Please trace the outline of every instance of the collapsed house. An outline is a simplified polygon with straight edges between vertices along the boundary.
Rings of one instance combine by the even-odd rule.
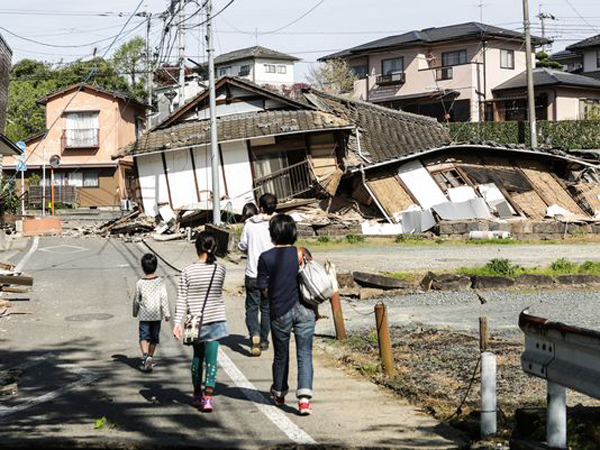
[[[301,100],[294,100],[241,79],[225,76],[216,83],[221,203],[222,210],[238,215],[246,202],[256,201],[263,192],[273,192],[299,222],[317,222],[324,227],[335,217],[349,219],[362,226],[362,232],[372,234],[420,233],[448,221],[488,220],[503,221],[542,220],[549,217],[571,220],[593,221],[600,208],[600,186],[594,162],[553,150],[494,144],[481,145],[451,142],[447,128],[433,119],[309,89],[302,93]],[[212,188],[208,94],[206,90],[133,143],[120,149],[112,158],[133,156],[138,180],[137,197],[146,215],[166,220],[192,211],[205,213],[207,220],[212,209]]]

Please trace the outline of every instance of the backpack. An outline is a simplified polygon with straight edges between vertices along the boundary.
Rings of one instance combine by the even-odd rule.
[[[326,263],[326,268],[315,261],[303,258],[303,262],[300,266],[298,277],[300,290],[303,300],[308,304],[312,306],[316,306],[330,299],[337,290],[337,283],[334,276],[331,273],[332,264]]]

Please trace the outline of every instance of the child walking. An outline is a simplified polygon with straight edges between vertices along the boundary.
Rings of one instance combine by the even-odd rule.
[[[285,403],[285,397],[288,392],[289,356],[289,345],[291,333],[295,335],[298,375],[296,395],[299,401],[298,406],[301,415],[309,415],[312,411],[310,402],[313,392],[313,367],[312,354],[313,338],[317,316],[312,308],[302,304],[298,282],[299,260],[298,250],[294,245],[297,238],[297,230],[295,222],[289,215],[279,214],[271,218],[269,226],[271,238],[275,247],[261,254],[258,263],[258,275],[257,284],[259,289],[265,290],[269,300],[271,327],[274,351],[274,358],[272,367],[273,383],[270,391],[276,405],[281,406]]]
[[[202,316],[202,322],[199,335],[199,343],[193,345],[193,357],[191,371],[194,391],[192,404],[205,412],[211,412],[214,407],[213,397],[216,383],[217,365],[217,359],[219,347],[219,339],[228,336],[224,299],[222,291],[226,273],[225,267],[216,262],[217,239],[215,233],[208,231],[204,231],[199,234],[195,244],[198,256],[198,261],[184,269],[180,278],[175,316],[175,325],[173,333],[178,340],[182,338],[183,332],[182,320],[186,314],[196,317]],[[203,372],[204,363],[206,367],[206,376],[204,382],[204,391],[202,390]]]
[[[142,354],[142,362],[140,369],[144,372],[152,372],[154,365],[154,355],[158,344],[162,319],[169,321],[171,317],[166,286],[164,280],[155,274],[157,267],[157,259],[154,254],[148,253],[141,258],[141,263],[145,276],[136,283],[136,289],[133,301],[133,316],[138,318],[139,322],[139,335],[140,347]]]

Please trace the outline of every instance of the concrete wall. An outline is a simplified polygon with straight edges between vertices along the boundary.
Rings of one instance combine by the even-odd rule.
[[[596,100],[600,101],[600,91],[591,91],[575,89],[562,89],[557,89],[557,104],[556,106],[557,116],[555,120],[578,120],[582,119],[580,112],[580,100]]]
[[[6,112],[8,101],[8,96],[9,74],[11,66],[12,52],[0,34],[0,133],[4,133],[4,130],[6,122]]]

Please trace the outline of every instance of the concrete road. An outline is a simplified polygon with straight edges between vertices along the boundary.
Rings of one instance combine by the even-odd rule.
[[[31,294],[13,294],[12,316],[0,319],[0,369],[19,368],[22,372],[18,395],[0,398],[0,447],[9,448],[52,445],[143,448],[156,446],[210,448],[273,448],[315,444],[423,449],[454,448],[461,443],[455,434],[409,404],[331,365],[323,355],[316,355],[314,414],[309,417],[297,417],[291,395],[286,407],[278,409],[266,398],[270,381],[271,352],[259,358],[249,357],[243,321],[243,297],[230,294],[226,299],[231,336],[224,340],[220,357],[215,413],[203,415],[191,407],[190,351],[171,337],[172,323],[163,324],[155,371],[150,375],[138,372],[139,356],[136,321],[131,317],[130,293],[140,273],[138,260],[146,250],[135,243],[127,244],[117,239],[71,239],[47,238],[35,241],[27,253],[13,260],[36,278]],[[160,243],[160,252],[180,268],[195,260],[191,246],[180,243]],[[169,279],[170,302],[174,308],[176,273],[161,263],[161,273]],[[230,267],[230,287],[237,285],[243,274],[243,269]],[[105,417],[104,427],[95,430],[94,424]]]

